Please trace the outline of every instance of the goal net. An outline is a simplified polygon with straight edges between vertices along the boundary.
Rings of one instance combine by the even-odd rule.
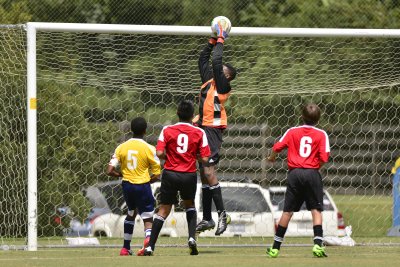
[[[392,165],[399,155],[400,119],[400,40],[392,37],[276,37],[266,34],[247,36],[239,34],[240,28],[234,28],[224,47],[224,61],[238,68],[237,78],[232,83],[233,90],[227,106],[229,128],[225,131],[217,178],[226,183],[225,204],[230,214],[243,213],[244,220],[233,220],[225,235],[235,242],[234,236],[251,236],[243,242],[250,244],[271,243],[274,228],[282,205],[287,171],[284,153],[273,166],[263,161],[276,139],[290,127],[300,124],[300,108],[304,103],[313,102],[319,105],[323,112],[319,126],[327,131],[330,138],[332,151],[330,162],[321,170],[326,191],[325,204],[324,230],[327,235],[344,235],[344,224],[352,226],[354,239],[369,243],[389,243],[394,241],[385,236],[392,223]],[[39,246],[67,244],[65,238],[69,236],[99,236],[102,245],[120,245],[123,234],[123,219],[126,213],[119,185],[103,173],[117,144],[130,137],[129,121],[136,116],[144,116],[150,125],[145,139],[154,146],[162,126],[176,122],[176,107],[180,100],[187,99],[197,100],[201,83],[197,65],[198,55],[207,42],[208,37],[202,34],[102,33],[80,31],[75,29],[70,31],[37,31],[36,39],[37,95],[37,230]],[[0,58],[1,140],[0,219],[1,245],[24,245],[28,230],[27,202],[26,67],[26,33],[23,26],[5,26],[0,28]],[[287,235],[312,236],[312,226],[308,213],[303,212],[293,221]],[[177,229],[185,217],[177,206],[170,225],[181,239],[169,238],[161,240],[167,244],[185,243],[186,235]],[[134,244],[141,245],[144,227],[138,222],[135,227]],[[219,244],[229,244],[229,240],[215,237],[212,231],[203,241]],[[264,209],[259,211],[257,203],[265,201]],[[258,189],[262,199],[256,199]],[[251,184],[261,185],[252,189]]]

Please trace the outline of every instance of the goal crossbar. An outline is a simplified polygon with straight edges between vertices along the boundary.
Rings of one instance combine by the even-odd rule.
[[[169,35],[206,35],[210,34],[210,27],[204,26],[177,26],[155,25],[136,25],[114,24],[91,24],[69,23],[48,23],[32,22],[27,24],[28,28],[33,28],[37,31],[72,32],[112,33],[125,34],[146,34]],[[357,37],[380,38],[385,37],[396,38],[400,38],[400,29],[355,29],[315,28],[283,28],[261,27],[233,27],[229,35],[236,36],[255,36],[296,37]]]

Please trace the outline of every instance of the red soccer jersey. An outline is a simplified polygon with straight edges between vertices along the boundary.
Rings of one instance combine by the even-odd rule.
[[[304,126],[295,127],[288,129],[278,142],[273,147],[274,152],[279,152],[288,147],[287,160],[289,169],[300,168],[320,169],[320,162],[328,162],[330,151],[329,139],[327,134],[325,131],[309,125],[302,125]]]
[[[196,172],[196,163],[198,153],[202,157],[207,157],[211,155],[210,150],[205,132],[203,130],[188,123],[183,123],[181,122],[174,125],[166,126],[161,131],[156,148],[157,151],[166,151],[166,160],[164,165],[164,169],[179,172]]]

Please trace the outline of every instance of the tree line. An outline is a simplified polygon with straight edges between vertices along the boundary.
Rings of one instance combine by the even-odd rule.
[[[180,85],[184,82],[191,90],[199,85],[196,68],[196,59],[199,49],[206,39],[180,40],[184,49],[170,51],[175,37],[168,37],[151,51],[157,60],[143,52],[149,47],[134,45],[144,41],[157,42],[145,36],[130,36],[74,35],[54,34],[50,36],[40,35],[38,52],[40,77],[38,81],[38,194],[39,236],[62,234],[52,220],[57,206],[69,205],[78,217],[84,218],[90,207],[83,195],[82,188],[108,179],[103,172],[113,150],[122,139],[119,123],[141,114],[152,123],[167,123],[174,120],[176,103],[183,98],[196,99],[196,94],[171,92],[161,87],[166,80],[170,89]],[[230,18],[234,26],[261,27],[329,27],[360,28],[399,28],[400,1],[370,0],[335,1],[261,0],[202,1],[180,0],[163,1],[115,0],[63,1],[41,0],[0,0],[0,24],[17,24],[29,21],[99,23],[184,25],[207,25],[212,17],[222,14]],[[273,84],[279,86],[291,82],[299,88],[317,86],[319,77],[309,65],[296,69],[289,66],[303,63],[304,58],[318,46],[311,40],[294,40],[288,41],[242,37],[232,41],[227,48],[227,59],[241,69],[235,87],[253,91],[252,95],[239,94],[232,96],[227,107],[231,123],[257,124],[268,123],[272,136],[279,136],[286,127],[298,123],[297,110],[302,103],[313,101],[321,105],[325,113],[321,123],[327,129],[339,126],[351,127],[356,124],[379,124],[385,127],[397,126],[400,115],[399,86],[391,86],[370,90],[316,93],[303,93],[259,95],[253,93],[261,87],[266,88]],[[26,67],[24,30],[1,29],[0,34],[0,97],[1,103],[0,140],[0,170],[2,174],[0,190],[0,235],[5,236],[26,236]],[[339,68],[344,64],[350,66],[346,74],[350,82],[363,72],[370,76],[384,77],[389,70],[398,70],[399,43],[394,39],[384,52],[390,55],[385,62],[379,62],[382,43],[377,42],[364,53],[363,41],[354,41],[354,49],[337,53],[325,67],[332,74],[331,81],[344,71]],[[325,50],[308,59],[318,66],[328,56]],[[188,73],[181,80],[169,78],[181,76],[182,69]],[[254,53],[272,55],[269,57],[254,57]],[[298,54],[294,62],[286,54]],[[366,58],[356,58],[350,53],[361,54]],[[169,72],[165,72],[166,66],[180,65],[168,68]],[[295,79],[307,75],[308,79]],[[118,84],[114,88],[107,84]]]

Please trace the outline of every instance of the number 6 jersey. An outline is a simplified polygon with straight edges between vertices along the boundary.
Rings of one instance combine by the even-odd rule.
[[[165,126],[162,130],[160,134],[156,148],[157,151],[165,151],[166,155],[166,160],[164,165],[164,169],[179,172],[196,172],[196,167],[197,155],[204,157],[210,156],[210,150],[204,130],[187,123],[180,122],[173,125]]]
[[[305,125],[294,127],[287,130],[277,143],[273,147],[274,152],[281,152],[284,148],[288,148],[287,158],[288,168],[291,169],[297,168],[320,169],[320,162],[328,162],[330,151],[330,147],[328,135],[325,131],[313,126]]]

